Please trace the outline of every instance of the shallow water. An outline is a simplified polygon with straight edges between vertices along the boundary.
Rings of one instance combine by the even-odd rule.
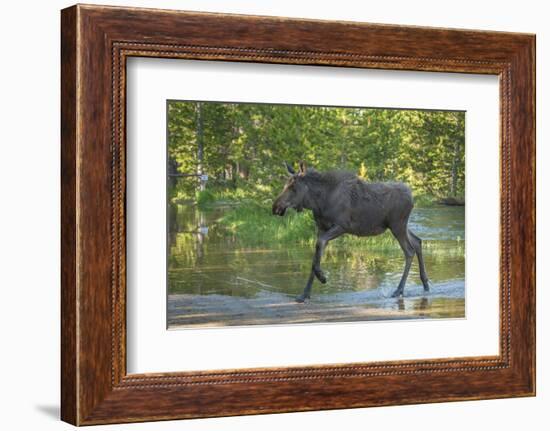
[[[399,246],[372,247],[367,244],[345,249],[337,240],[330,243],[321,264],[328,279],[327,284],[314,283],[311,302],[305,306],[295,304],[293,298],[303,290],[311,265],[313,251],[311,246],[296,244],[265,247],[243,245],[237,238],[223,229],[216,221],[231,207],[219,206],[204,212],[193,205],[172,206],[169,214],[168,317],[169,327],[272,324],[411,318],[464,317],[464,208],[440,206],[427,208],[415,208],[411,214],[410,227],[423,241],[425,264],[432,286],[430,293],[425,294],[420,283],[416,258],[411,269],[403,298],[391,298],[391,294],[398,284],[402,274],[404,259]]]

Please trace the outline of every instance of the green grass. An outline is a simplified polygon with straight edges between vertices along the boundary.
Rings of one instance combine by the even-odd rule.
[[[421,194],[423,195],[415,195],[414,198],[414,203],[415,207],[431,207],[437,205],[439,201],[439,199],[434,196],[425,194]]]
[[[207,209],[214,205],[227,203],[232,204],[244,205],[253,204],[260,204],[266,206],[270,205],[277,192],[273,191],[271,187],[260,184],[247,184],[240,187],[231,187],[209,186],[203,191],[195,192],[195,199],[200,209]],[[173,201],[176,202],[186,200],[181,192]]]
[[[238,242],[250,246],[273,246],[283,244],[291,244],[314,245],[316,240],[316,228],[311,211],[297,212],[293,210],[288,210],[284,217],[275,216],[270,213],[272,208],[249,201],[236,206],[217,221],[228,233],[234,235]],[[358,238],[354,236],[346,235],[336,239],[330,244],[334,248],[357,249],[367,248],[373,250],[384,250],[399,249],[399,244],[390,232],[386,232],[378,236]],[[423,246],[424,250],[436,252],[440,249],[438,245],[439,241],[424,241]],[[464,241],[458,241],[456,249],[460,253],[464,253]]]
[[[266,246],[275,246],[283,244],[300,244],[314,246],[316,239],[316,229],[312,213],[308,210],[298,213],[293,210],[288,210],[284,217],[275,216],[271,214],[271,208],[272,202],[277,193],[272,187],[260,184],[249,184],[245,187],[225,187],[212,185],[207,186],[207,190],[195,192],[194,198],[199,209],[207,211],[221,205],[228,205],[232,207],[216,222],[226,233],[243,246],[259,247]],[[356,250],[367,247],[372,250],[399,250],[399,244],[388,230],[383,234],[377,236],[360,238],[353,236],[345,235],[333,241],[331,248],[338,248]],[[415,207],[428,207],[437,205],[437,199],[429,195],[417,195],[415,199]],[[437,241],[425,241],[423,249],[438,252]],[[189,196],[185,200],[182,193],[176,193],[173,201],[189,200]]]
[[[197,191],[195,196],[197,204],[200,208],[206,207],[215,203],[218,199],[217,197],[212,191],[208,190],[204,190],[202,191]]]
[[[279,217],[271,214],[271,209],[269,206],[257,204],[249,201],[236,207],[227,213],[219,220],[220,225],[224,226],[227,230],[236,235],[240,241],[246,242],[251,244],[258,243],[308,243],[315,234],[315,225],[312,216],[310,212],[304,212],[299,214],[294,211],[289,211],[285,217]]]

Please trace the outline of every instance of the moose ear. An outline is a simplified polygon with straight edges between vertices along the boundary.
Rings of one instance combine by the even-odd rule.
[[[300,161],[299,164],[299,170],[300,175],[305,175],[307,169],[306,164],[304,161]]]
[[[285,160],[285,165],[288,171],[291,175],[294,175],[295,174],[295,170],[293,169],[291,165],[289,165]]]

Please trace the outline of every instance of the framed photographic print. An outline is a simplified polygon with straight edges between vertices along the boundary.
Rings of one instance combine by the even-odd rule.
[[[62,10],[62,420],[80,425],[526,396],[535,394],[535,39],[534,35],[81,5]]]

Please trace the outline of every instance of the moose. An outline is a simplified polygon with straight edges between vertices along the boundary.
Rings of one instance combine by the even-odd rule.
[[[284,216],[287,209],[292,208],[299,212],[306,208],[312,211],[317,228],[317,238],[311,271],[303,293],[295,298],[299,304],[310,298],[314,278],[325,284],[327,279],[321,268],[321,258],[328,242],[344,234],[351,234],[359,237],[379,235],[389,229],[397,240],[405,256],[405,266],[399,285],[393,293],[393,298],[402,296],[414,255],[418,258],[420,277],[425,291],[429,291],[429,281],[425,268],[422,253],[422,240],[409,229],[408,222],[413,206],[412,192],[408,186],[400,182],[366,182],[351,172],[339,170],[320,172],[307,167],[301,160],[298,173],[289,164],[284,162],[290,176],[279,196],[275,200],[272,207],[273,215]]]

